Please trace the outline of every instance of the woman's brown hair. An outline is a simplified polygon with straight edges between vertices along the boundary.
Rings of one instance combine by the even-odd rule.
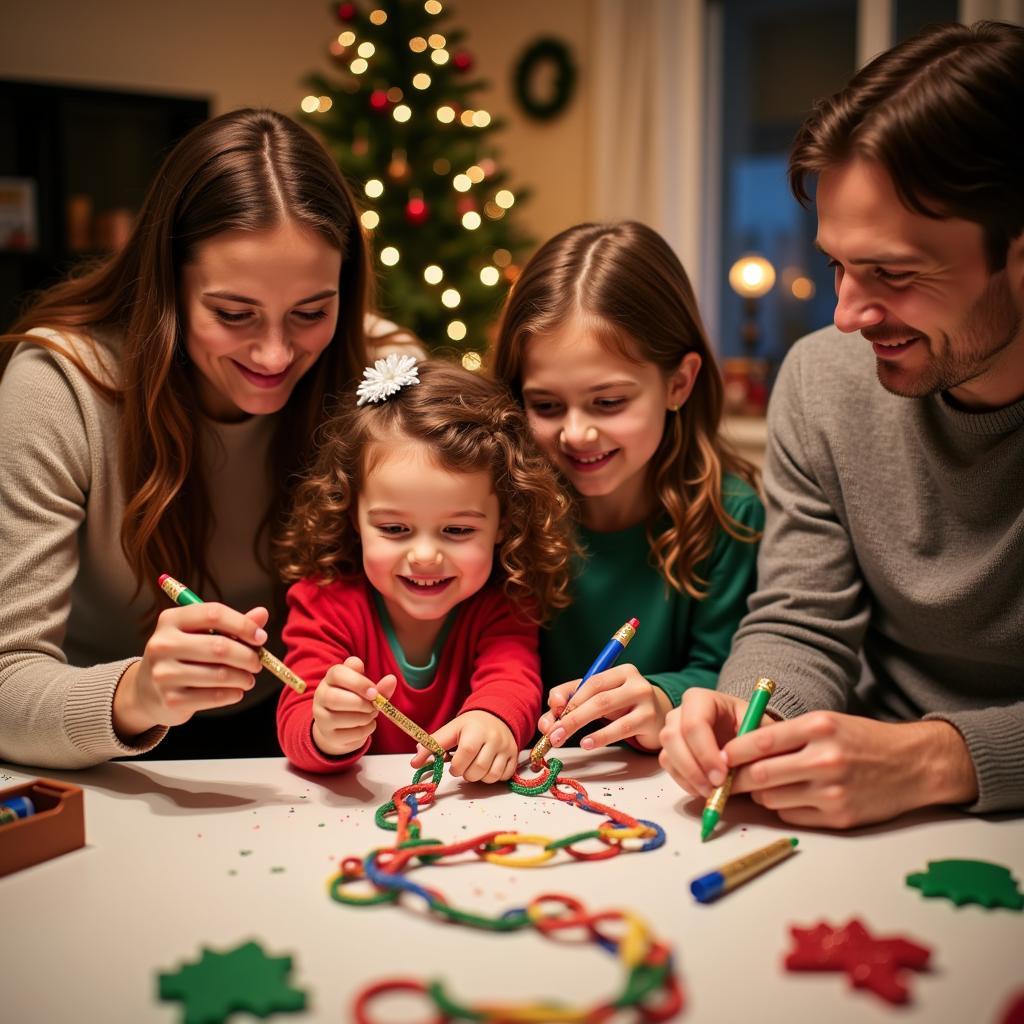
[[[667,413],[663,438],[647,469],[653,509],[646,524],[653,561],[669,585],[698,599],[705,594],[696,567],[711,553],[719,526],[738,540],[755,541],[760,535],[727,514],[722,501],[722,477],[729,471],[757,487],[757,470],[729,448],[719,434],[724,390],[705,333],[690,282],[678,258],[659,233],[642,224],[630,221],[611,224],[582,224],[564,231],[544,244],[527,264],[508,297],[500,324],[491,371],[522,401],[522,378],[526,349],[532,338],[556,331],[576,317],[585,317],[605,346],[631,360],[655,364],[666,376],[676,371],[686,353],[698,353],[702,365],[687,403],[676,413]]]
[[[206,551],[211,523],[206,485],[200,472],[197,396],[186,356],[178,301],[180,273],[202,241],[227,230],[261,231],[290,221],[316,231],[343,255],[338,285],[340,313],[335,335],[314,366],[302,377],[279,416],[268,468],[275,493],[264,524],[276,533],[284,516],[290,480],[306,460],[327,399],[355,379],[365,362],[364,315],[368,300],[367,256],[352,196],[339,171],[321,144],[296,122],[274,111],[245,109],[225,114],[194,128],[172,149],[153,181],[125,249],[42,293],[0,344],[0,373],[21,341],[43,346],[73,361],[101,394],[118,405],[120,469],[127,501],[121,528],[121,543],[140,589],[147,585],[157,600],[157,576],[171,567],[181,577],[218,590],[208,571]],[[118,341],[117,362],[106,378],[97,375],[73,348],[27,332],[34,328],[50,328],[79,337],[105,366],[91,333]]]
[[[503,529],[492,579],[501,581],[506,593],[528,617],[542,622],[552,610],[567,606],[571,559],[575,552],[569,503],[551,466],[536,447],[523,411],[500,384],[452,364],[429,360],[419,365],[420,384],[409,385],[380,403],[357,406],[354,388],[340,401],[336,412],[320,427],[315,465],[297,490],[290,520],[275,548],[279,567],[284,579],[314,578],[323,583],[362,572],[360,541],[352,519],[365,475],[372,470],[378,442],[420,442],[427,446],[443,469],[458,473],[490,472],[501,510]]]
[[[978,223],[983,230],[990,272],[1004,268],[1010,243],[1024,230],[1024,35],[1024,27],[996,22],[979,22],[972,26],[950,24],[933,26],[880,55],[861,70],[843,90],[817,103],[799,130],[790,155],[789,178],[794,195],[804,204],[809,202],[807,178],[859,155],[878,162],[885,168],[901,201],[909,210],[931,217],[957,217]]]

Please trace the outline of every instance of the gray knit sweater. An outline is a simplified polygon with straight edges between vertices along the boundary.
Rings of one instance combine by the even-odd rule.
[[[114,692],[125,669],[141,656],[146,640],[138,621],[149,605],[148,591],[134,598],[135,580],[119,541],[124,506],[117,447],[118,415],[70,361],[39,346],[20,345],[0,381],[0,759],[43,767],[78,768],[153,748],[167,732],[156,727],[126,746],[114,732],[111,718]],[[201,418],[203,468],[215,522],[208,562],[228,604],[241,610],[272,602],[273,582],[254,557],[254,542],[270,498],[269,482],[259,468],[265,466],[275,418],[267,415],[225,424]],[[373,358],[391,351],[421,353],[415,341],[386,321],[368,315],[366,327]],[[51,332],[41,332],[70,347],[101,373],[118,363],[117,339],[100,339],[102,366],[92,362],[90,347]],[[264,672],[238,709],[264,698],[279,685]],[[271,645],[282,623],[270,623]]]
[[[968,809],[979,812],[1024,808],[1024,400],[997,411],[976,414],[955,410],[942,395],[910,400],[889,394],[877,381],[874,355],[864,339],[827,328],[797,342],[782,366],[769,409],[769,446],[765,474],[767,522],[759,559],[759,583],[720,677],[719,690],[747,698],[758,675],[770,675],[779,685],[771,707],[785,719],[817,708],[865,713],[887,721],[945,720],[961,732],[977,772],[980,798]]]

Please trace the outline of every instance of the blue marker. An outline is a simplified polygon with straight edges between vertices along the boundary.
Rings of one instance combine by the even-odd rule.
[[[15,796],[0,802],[0,824],[6,824],[34,815],[36,811],[33,801],[28,796]]]
[[[639,626],[639,620],[634,617],[616,631],[590,666],[573,692],[558,718],[562,717],[574,708],[573,700],[578,692],[592,676],[609,668],[615,663],[621,653],[633,638]],[[531,752],[530,759],[532,764],[536,766],[541,764],[551,748],[551,743],[546,735],[540,739]]]
[[[787,857],[793,852],[798,843],[796,838],[778,840],[758,850],[729,862],[717,870],[694,879],[690,884],[691,892],[697,901],[704,903],[710,902],[722,894],[729,891]]]

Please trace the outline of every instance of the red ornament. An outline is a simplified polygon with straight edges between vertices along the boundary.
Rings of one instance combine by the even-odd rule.
[[[876,938],[869,933],[859,920],[853,919],[841,928],[834,928],[823,922],[810,929],[795,927],[789,928],[796,946],[785,958],[785,967],[791,971],[843,971],[855,988],[867,988],[883,999],[895,1004],[906,1003],[909,998],[904,969],[923,970],[927,968],[931,950],[901,937]]]
[[[456,202],[457,211],[461,216],[469,212],[475,211],[477,207],[475,200],[471,197],[467,195],[461,195]]]
[[[419,226],[426,222],[429,216],[429,207],[423,199],[418,197],[414,197],[409,200],[405,209],[405,215],[408,222],[414,226]]]
[[[355,4],[350,2],[345,2],[338,5],[336,12],[338,19],[343,22],[349,22],[353,20],[358,12]]]
[[[385,90],[376,89],[371,92],[369,101],[372,108],[379,112],[383,112],[387,110],[390,103]]]
[[[452,63],[455,69],[459,71],[469,71],[473,66],[474,62],[471,54],[464,50],[460,50],[455,53],[452,58]]]

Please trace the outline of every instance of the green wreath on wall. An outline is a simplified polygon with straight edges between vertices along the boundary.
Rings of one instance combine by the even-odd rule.
[[[514,78],[514,91],[517,101],[526,114],[538,120],[549,120],[559,115],[569,103],[575,90],[577,70],[569,48],[562,42],[552,37],[542,37],[532,44],[524,51],[516,66]],[[551,64],[554,71],[554,84],[548,95],[538,96],[534,81],[537,70],[547,64]]]

